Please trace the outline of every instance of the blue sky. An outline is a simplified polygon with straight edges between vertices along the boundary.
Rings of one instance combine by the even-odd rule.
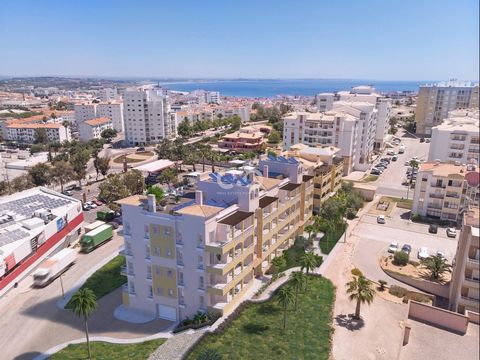
[[[89,76],[216,78],[246,77],[255,78],[348,78],[382,80],[435,80],[453,78],[476,81],[479,77],[479,0],[260,0],[193,0],[189,1],[145,0],[128,1],[116,0],[78,1],[30,0],[2,0],[0,4],[0,75],[66,75]]]

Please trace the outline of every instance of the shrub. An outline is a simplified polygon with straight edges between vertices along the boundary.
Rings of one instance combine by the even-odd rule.
[[[419,292],[408,291],[403,298],[403,303],[408,303],[408,300],[411,300],[423,303],[428,303],[432,300],[431,296],[425,294],[417,293]]]
[[[378,283],[379,281],[380,286],[379,290],[382,291],[386,290],[385,289],[386,284],[387,286],[387,281],[383,280],[379,280]]]
[[[409,255],[406,253],[402,251],[398,251],[394,253],[394,258],[393,263],[398,266],[404,266],[408,264],[409,260]]]
[[[218,351],[216,349],[206,348],[200,352],[196,358],[196,360],[220,360],[223,358],[222,357]]]
[[[355,276],[361,276],[364,274],[357,268],[355,268],[351,270],[351,274]]]
[[[391,287],[390,285],[389,292],[390,294],[397,297],[402,298],[408,293],[408,290],[402,287],[396,285],[392,285]]]

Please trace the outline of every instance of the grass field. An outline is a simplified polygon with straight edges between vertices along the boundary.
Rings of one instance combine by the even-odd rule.
[[[322,238],[320,241],[320,246],[322,253],[327,254],[331,253],[330,252],[342,236],[346,228],[345,224],[343,226],[337,229],[333,232],[328,231]]]
[[[113,160],[114,163],[119,163],[119,164],[123,163],[124,159],[126,158],[128,163],[135,163],[144,161],[148,159],[152,156],[154,155],[154,153],[150,151],[146,151],[144,152],[138,152],[130,154],[124,155],[122,155],[118,157]],[[131,156],[134,155],[139,155],[143,158],[136,158]]]
[[[113,344],[102,342],[91,342],[92,359],[99,360],[107,360],[116,359],[121,360],[125,359],[138,360],[144,360],[148,358],[150,354],[154,352],[160,345],[164,343],[166,339],[159,339],[136,344]],[[68,346],[62,350],[48,358],[51,360],[69,360],[88,359],[87,346],[85,342],[81,344],[73,344]]]
[[[334,287],[330,280],[315,276],[310,276],[307,293],[299,293],[298,306],[296,312],[292,304],[287,312],[287,325],[285,330],[282,329],[283,323],[283,310],[277,303],[276,295],[265,303],[249,304],[236,319],[232,321],[226,329],[216,334],[209,334],[201,340],[187,359],[195,360],[200,351],[206,348],[216,349],[221,355],[223,360],[258,359],[282,359],[327,360],[330,354],[332,329],[332,310],[334,299]]]
[[[106,295],[119,287],[123,284],[127,282],[126,277],[120,274],[121,267],[125,264],[125,260],[124,256],[118,255],[89,277],[85,283],[81,288],[88,288],[92,290],[95,294],[98,299]],[[70,309],[70,302],[68,302],[65,308]]]

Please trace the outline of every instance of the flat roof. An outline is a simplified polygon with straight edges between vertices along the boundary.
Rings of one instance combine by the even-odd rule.
[[[236,212],[229,216],[219,221],[219,223],[220,223],[232,226],[239,224],[241,222],[254,214],[253,212],[236,211]]]
[[[161,160],[154,161],[150,163],[138,166],[133,169],[135,169],[140,171],[151,172],[156,172],[171,167],[175,165],[175,163],[169,160],[165,159],[159,159]]]
[[[192,205],[184,207],[175,212],[184,215],[190,215],[202,217],[209,217],[214,215],[218,213],[223,210],[223,208],[207,205],[202,205],[194,204],[196,205]]]
[[[303,182],[306,182],[314,178],[314,176],[312,175],[303,175]]]
[[[263,209],[264,208],[279,199],[277,197],[265,196],[259,199],[259,207]]]
[[[147,200],[147,197],[143,195],[133,195],[116,201],[117,204],[124,205],[129,205],[136,206],[141,205],[143,201]]]
[[[96,118],[88,120],[85,121],[85,123],[91,126],[94,126],[103,124],[107,123],[112,122],[112,120],[106,117],[99,117],[101,118]]]
[[[299,186],[300,188],[300,184],[288,183],[286,184],[279,189],[281,190],[292,191],[298,188]]]

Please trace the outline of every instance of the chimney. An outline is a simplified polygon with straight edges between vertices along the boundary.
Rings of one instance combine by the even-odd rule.
[[[264,165],[263,168],[263,177],[267,177],[268,179],[269,169],[268,165]]]
[[[198,205],[203,205],[203,194],[201,190],[197,190],[196,192],[195,190],[195,203]]]
[[[148,203],[148,211],[151,212],[156,212],[156,198],[154,194],[149,194],[147,195]]]

